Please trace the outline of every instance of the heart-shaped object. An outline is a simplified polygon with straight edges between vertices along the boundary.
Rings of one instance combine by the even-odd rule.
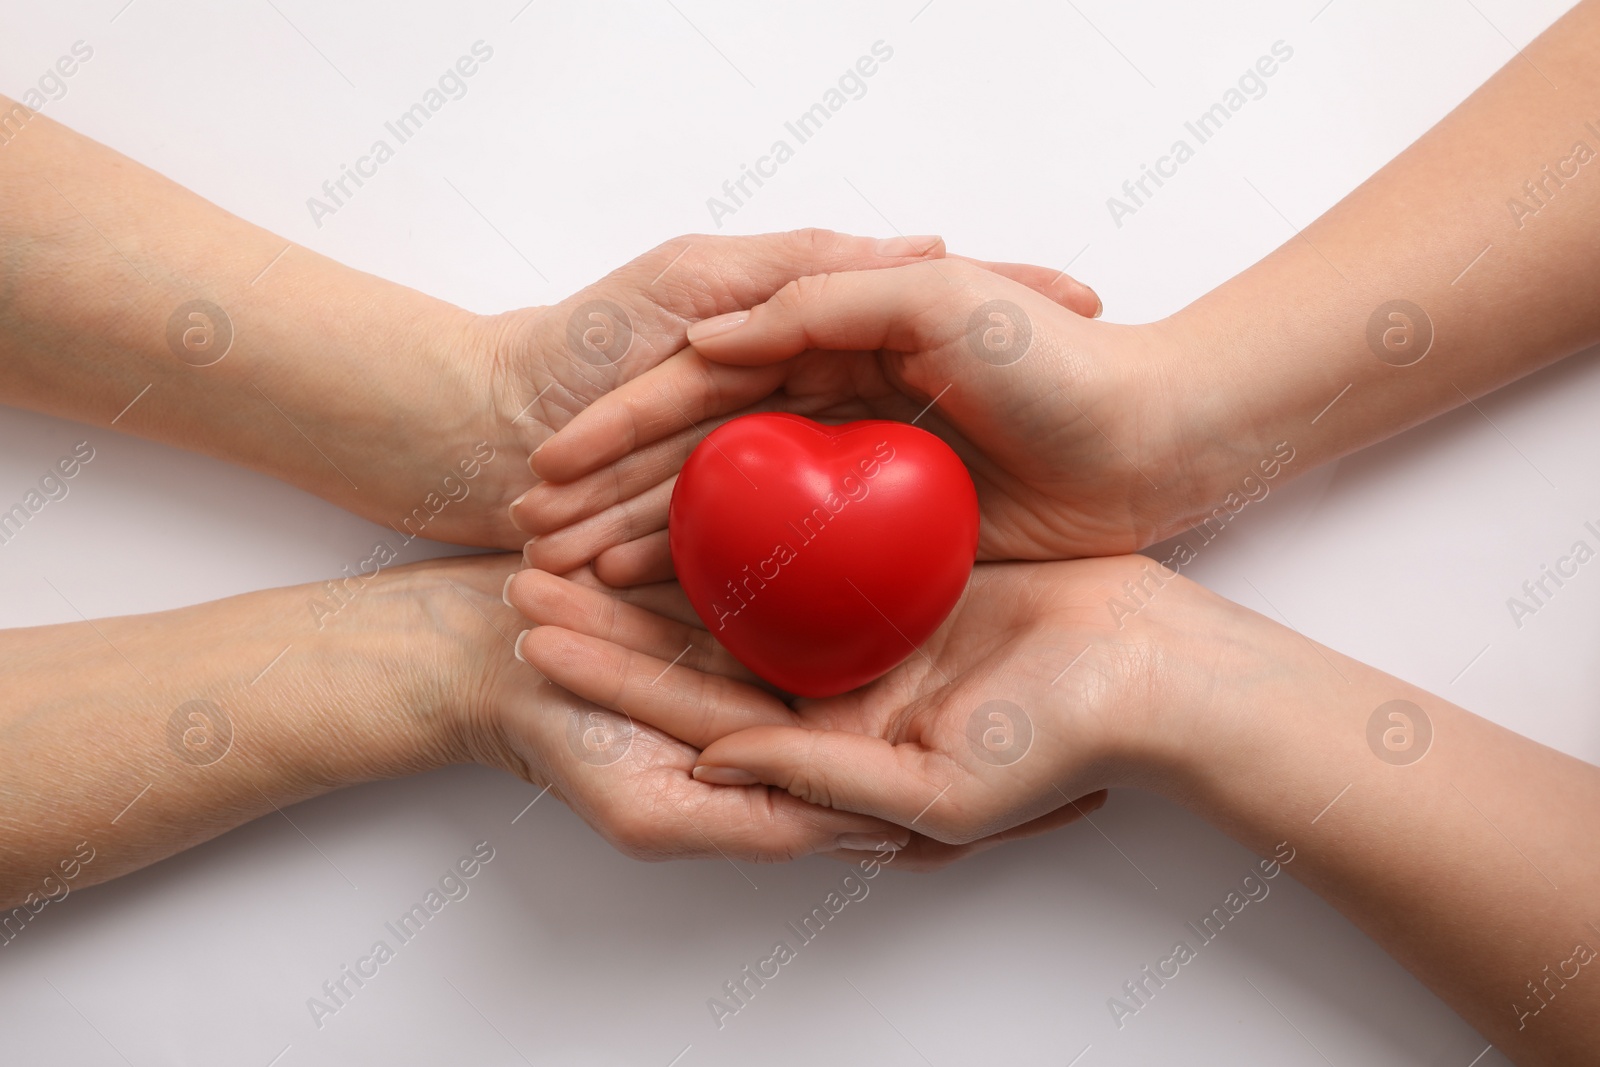
[[[736,418],[715,430],[696,447],[682,468],[669,505],[669,547],[679,581],[707,629],[745,666],[783,690],[809,698],[836,695],[875,679],[912,654],[957,604],[974,564],[979,524],[976,490],[962,461],[936,436],[907,424],[875,420],[828,426],[791,414],[765,413]]]

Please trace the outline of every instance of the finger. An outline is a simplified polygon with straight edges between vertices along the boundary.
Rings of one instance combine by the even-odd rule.
[[[960,338],[970,311],[992,292],[1028,293],[1020,285],[981,270],[973,264],[957,260],[876,271],[856,272],[802,278],[784,287],[767,303],[691,324],[687,334],[695,349],[709,361],[748,366],[771,364],[813,349],[834,351],[879,350],[912,353],[936,349]]]
[[[635,605],[655,614],[700,629],[706,629],[678,583],[673,581],[619,588],[608,585],[595,575],[592,566],[585,565],[561,577],[587,588],[594,589],[623,602]]]
[[[819,807],[765,786],[738,788],[700,786],[686,778],[672,788],[650,796],[650,804],[640,805],[638,796],[622,796],[604,802],[597,822],[605,833],[627,853],[641,859],[663,859],[689,856],[736,858],[756,862],[782,862],[846,846],[885,845],[880,856],[890,856],[912,836],[908,830],[871,817]]]
[[[650,656],[604,639],[548,624],[524,633],[520,641],[521,656],[550,680],[582,698],[648,724],[701,749],[719,737],[750,726],[792,724],[795,717],[785,704],[752,685],[714,672],[716,665],[738,664],[715,654],[704,643],[692,638],[672,656]]]
[[[913,743],[894,745],[884,739],[850,731],[818,730],[776,725],[742,730],[704,746],[692,773],[700,781],[731,783],[751,781],[777,786],[807,801],[876,816],[943,840],[958,840],[944,810],[935,810],[955,784],[956,767],[947,760]]]
[[[764,302],[793,279],[819,273],[876,270],[944,257],[945,243],[937,236],[870,238],[814,228],[746,236],[691,234],[667,242],[624,266],[593,288],[621,292],[633,290],[648,301],[685,319],[696,319]]]
[[[692,349],[684,349],[606,394],[580,412],[529,459],[535,474],[550,483],[570,483],[647,445],[687,433],[693,435],[676,447],[685,456],[711,427],[702,425],[707,419],[737,411],[767,397],[783,383],[787,370],[781,367],[732,367],[707,361]],[[640,460],[640,468],[650,469],[652,460]],[[667,448],[662,455],[670,456],[675,449]]]
[[[694,856],[769,861],[790,859],[848,845],[860,846],[865,840],[906,842],[910,833],[871,817],[815,807],[774,789],[713,787],[694,782],[686,773],[695,753],[681,742],[641,723],[616,718],[610,742],[585,759],[586,744],[575,740],[601,711],[563,690],[547,685],[538,698],[523,701],[509,726],[545,753],[531,779],[549,783],[550,789],[623,852],[641,859],[662,859]]]
[[[1017,826],[965,844],[954,844],[937,840],[922,834],[913,834],[906,846],[895,853],[893,859],[896,869],[923,872],[936,870],[1006,843],[1051,832],[1081,819],[1103,806],[1107,795],[1106,790],[1100,790]],[[828,853],[829,857],[852,864],[883,858],[870,851],[840,849]]]
[[[662,530],[630,542],[607,549],[596,558],[594,564],[597,575],[612,587],[625,587],[643,584],[668,582],[675,578],[675,572],[669,549],[668,531]]]
[[[608,590],[594,588],[537,570],[523,570],[512,576],[506,586],[504,599],[535,625],[559,627],[692,669],[752,682],[758,680],[721,645],[715,641],[689,610],[689,621],[681,621],[646,604],[632,603]],[[657,586],[647,599],[675,611],[688,602],[676,584]]]
[[[1066,271],[1030,264],[978,260],[951,254],[946,259],[966,262],[1025,285],[1071,311],[1086,317],[1098,318],[1103,309],[1103,304],[1097,293],[1086,284],[1068,275]]]
[[[549,534],[533,536],[524,547],[525,566],[562,574],[590,561],[607,549],[665,529],[673,486],[676,476],[600,513]]]
[[[714,426],[709,424],[697,429],[691,427],[617,457],[607,467],[593,471],[568,482],[540,482],[511,505],[512,520],[519,529],[531,535],[551,533],[590,517],[655,486],[676,474],[695,447]],[[602,398],[590,410],[610,403]],[[633,382],[618,388],[627,391]]]
[[[874,239],[812,229],[742,237],[691,235],[676,238],[631,261],[538,318],[544,335],[527,345],[535,351],[565,353],[552,380],[562,387],[543,396],[548,383],[526,382],[544,397],[541,407],[545,424],[558,428],[607,391],[646,370],[685,345],[685,323],[763,303],[788,282],[808,274],[879,269],[938,259],[945,253],[939,237]],[[551,475],[541,469],[540,476],[564,482],[574,474]],[[604,331],[592,341],[585,324]]]

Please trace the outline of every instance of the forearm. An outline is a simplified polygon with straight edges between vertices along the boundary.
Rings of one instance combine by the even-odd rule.
[[[0,909],[59,893],[65,862],[92,853],[68,888],[105,881],[208,839],[244,822],[346,784],[416,772],[473,756],[461,713],[467,701],[450,692],[454,665],[476,658],[470,647],[496,638],[462,597],[490,598],[472,585],[494,584],[482,564],[450,566],[460,593],[452,592],[429,565],[381,574],[365,582],[332,616],[312,610],[330,597],[323,586],[290,587],[157,614],[0,632]]]
[[[0,185],[6,189],[0,231],[0,400],[201,451],[272,474],[383,523],[396,521],[436,485],[440,472],[391,467],[388,456],[417,447],[415,425],[426,423],[429,441],[449,442],[452,456],[484,438],[489,396],[468,377],[476,368],[449,355],[466,347],[466,334],[482,327],[477,318],[422,294],[333,262],[241,220],[146,168],[38,114],[0,149]]]
[[[1565,16],[1413,146],[1267,258],[1181,312],[1170,322],[1192,346],[1203,393],[1219,397],[1216,414],[1229,428],[1213,435],[1238,465],[1250,463],[1275,441],[1289,440],[1314,466],[1382,439],[1600,340],[1600,303],[1593,299],[1594,278],[1600,273],[1600,63],[1600,5],[1590,2]],[[1393,306],[1405,300],[1421,312]]]
[[[1210,710],[1171,758],[1186,770],[1171,780],[1173,796],[1264,856],[1286,841],[1295,854],[1287,870],[1338,908],[1518,1063],[1576,1063],[1600,1041],[1600,918],[1600,855],[1594,847],[1593,827],[1600,823],[1600,770],[1493,724],[1418,689],[1230,605],[1217,642],[1245,653],[1226,654],[1228,678],[1213,696]]]

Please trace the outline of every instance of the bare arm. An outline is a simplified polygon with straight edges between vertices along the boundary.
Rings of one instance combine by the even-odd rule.
[[[1311,461],[1306,468],[1373,443],[1600,341],[1600,301],[1593,296],[1600,273],[1600,3],[1585,0],[1550,28],[1427,134],[1284,246],[1177,315],[1170,323],[1201,358],[1190,357],[1206,394],[1221,397],[1235,463],[1247,464],[1259,445],[1289,438]]]
[[[261,592],[157,614],[0,632],[0,948],[52,897],[135,870],[255,818],[344,786],[472,760],[509,771],[550,790],[621,849],[640,857],[738,856],[758,860],[784,859],[837,847],[842,834],[867,834],[875,841],[909,836],[874,818],[819,808],[788,797],[757,810],[688,776],[696,750],[585,704],[515,659],[510,643],[519,619],[500,599],[517,559],[493,554],[391,568],[343,585],[344,606],[331,615],[313,610],[330,595],[323,583]]]
[[[103,145],[0,96],[0,401],[160,440],[264,471],[410,536],[515,549],[525,542],[507,507],[534,483],[527,455],[587,403],[682,348],[687,321],[765,299],[789,279],[814,272],[900,265],[944,254],[937,239],[872,239],[812,230],[747,237],[692,236],[667,242],[558,304],[491,315],[473,314],[392,282],[349,268],[254,226]],[[1092,302],[1089,291],[1040,268],[1033,273]]]
[[[0,210],[0,400],[196,450],[259,469],[383,523],[399,523],[480,440],[498,448],[504,468],[520,464],[523,455],[504,455],[514,442],[491,420],[492,396],[479,382],[478,318],[435,299],[336,263],[246,222],[131,160],[35,113],[0,148],[0,182],[7,192]],[[492,541],[495,530],[480,522],[451,539]],[[0,111],[15,116],[19,105],[0,97]],[[428,435],[407,431],[413,426],[429,425]]]
[[[650,508],[647,468],[669,478],[692,446],[689,424],[763,403],[822,418],[913,418],[951,443],[975,472],[983,511],[980,551],[988,559],[1043,559],[1124,553],[1164,539],[1213,516],[1232,495],[1262,490],[1258,463],[1286,441],[1296,459],[1283,470],[1289,478],[1410,427],[1600,340],[1600,208],[1600,2],[1589,0],[1564,17],[1421,139],[1283,247],[1167,320],[1130,326],[1070,316],[994,275],[946,263],[800,279],[760,305],[693,325],[693,347],[598,400],[559,432],[534,460],[545,479],[523,505],[544,512],[525,521],[547,537],[530,562],[559,571],[618,547],[644,579],[665,577],[664,505]],[[985,353],[972,323],[992,321],[998,307],[1021,350]]]
[[[1271,879],[1285,870],[1327,899],[1518,1063],[1559,1065],[1592,1062],[1600,1033],[1600,852],[1592,839],[1600,818],[1600,769],[1527,739],[1305,638],[1136,555],[1055,564],[980,564],[958,609],[916,655],[864,689],[789,711],[745,674],[702,628],[690,638],[700,668],[660,672],[686,641],[681,624],[625,606],[605,612],[555,577],[527,570],[512,583],[511,599],[541,625],[522,641],[530,661],[575,691],[704,745],[693,773],[733,794],[763,793],[773,785],[801,798],[917,827],[901,867],[945,861],[977,845],[1056,827],[1087,809],[1082,799],[1108,787],[1137,786],[1170,796],[1270,860],[1219,917],[1172,948],[1140,995],[1118,992],[1106,1002],[1111,1019],[1121,1024],[1159,995],[1160,974],[1170,980]],[[1142,610],[1119,618],[1106,608],[1142,588]],[[723,731],[765,717],[774,725]]]

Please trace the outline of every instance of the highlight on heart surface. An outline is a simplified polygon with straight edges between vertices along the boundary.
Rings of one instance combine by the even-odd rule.
[[[975,561],[979,522],[976,490],[964,464],[940,438],[908,424],[873,419],[832,426],[787,413],[761,413],[734,419],[709,434],[686,460],[671,498],[668,540],[676,574],[692,605],[713,636],[749,669],[786,691],[809,698],[836,695],[872,681],[902,661],[933,633],[959,600]]]

